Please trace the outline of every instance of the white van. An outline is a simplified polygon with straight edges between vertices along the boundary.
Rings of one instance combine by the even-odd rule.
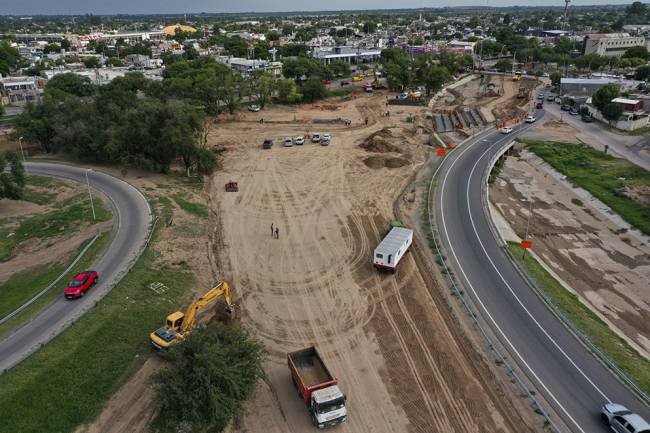
[[[377,269],[385,269],[394,273],[400,261],[411,245],[413,238],[413,230],[402,227],[393,227],[387,235],[375,249],[373,259],[373,266]]]
[[[313,143],[317,143],[320,142],[320,134],[318,133],[314,133],[312,136],[312,141]]]

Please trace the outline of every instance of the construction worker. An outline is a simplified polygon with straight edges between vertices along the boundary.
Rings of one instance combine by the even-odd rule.
[[[274,225],[275,224],[271,223],[271,234],[273,238],[274,235]]]
[[[275,229],[275,235],[276,239],[279,239],[279,231],[277,226]]]

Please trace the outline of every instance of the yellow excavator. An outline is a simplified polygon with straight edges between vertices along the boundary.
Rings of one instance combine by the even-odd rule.
[[[197,315],[200,310],[221,297],[224,297],[227,304],[226,311],[231,314],[233,313],[232,292],[230,285],[227,282],[223,281],[211,289],[198,299],[189,305],[185,313],[179,311],[169,314],[166,319],[166,325],[150,334],[150,340],[153,347],[158,350],[165,349],[182,341],[190,334],[196,323]]]

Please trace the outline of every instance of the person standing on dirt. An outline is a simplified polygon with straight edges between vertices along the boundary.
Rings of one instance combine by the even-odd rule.
[[[273,238],[274,235],[274,225],[275,224],[271,223],[271,234]]]
[[[365,121],[365,125],[368,125],[369,120],[366,116]]]
[[[279,231],[278,227],[275,227],[275,238],[278,239],[279,239]]]

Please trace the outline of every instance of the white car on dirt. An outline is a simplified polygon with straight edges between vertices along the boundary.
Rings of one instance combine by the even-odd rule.
[[[296,136],[294,139],[294,144],[299,145],[303,145],[305,140],[304,137],[305,136]]]
[[[318,133],[314,133],[311,139],[313,143],[317,143],[320,142],[321,138],[320,134]]]
[[[293,142],[293,138],[291,137],[286,137],[284,140],[284,146],[287,147],[292,147],[294,143]]]
[[[329,134],[323,134],[321,138],[321,140],[320,144],[324,146],[328,145],[330,144],[330,140],[331,138]]]

